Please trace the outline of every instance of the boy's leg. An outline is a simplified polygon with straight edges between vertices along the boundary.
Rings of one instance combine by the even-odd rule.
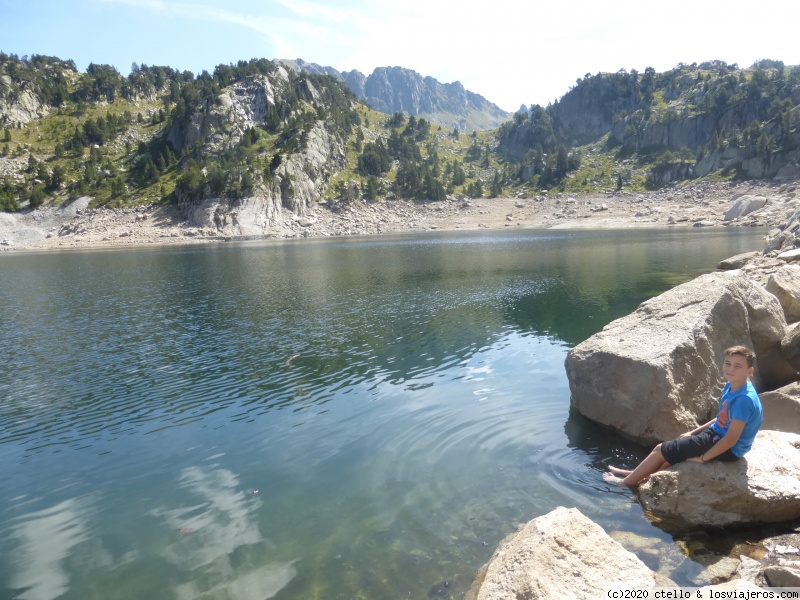
[[[635,469],[623,477],[618,477],[612,473],[604,473],[603,478],[606,482],[619,485],[622,484],[631,486],[637,484],[650,475],[670,465],[666,462],[661,452],[661,444],[659,444],[653,450]]]
[[[608,467],[608,471],[615,475],[625,478],[624,477],[631,474],[632,470],[623,469],[619,468],[609,465]],[[656,470],[660,471],[665,469],[672,465],[666,461]]]
[[[624,477],[625,476],[629,475],[632,471],[630,470],[622,469],[612,466],[608,466],[608,471],[616,475]]]
[[[615,468],[602,476],[605,481],[616,485],[636,485],[650,475],[692,457],[699,456],[712,447],[719,438],[712,432],[706,430],[692,436],[675,439],[656,446],[650,454],[630,473],[623,475],[623,470]],[[670,460],[665,459],[664,453],[670,456]],[[666,447],[662,454],[662,445]],[[618,470],[620,476],[613,473]]]

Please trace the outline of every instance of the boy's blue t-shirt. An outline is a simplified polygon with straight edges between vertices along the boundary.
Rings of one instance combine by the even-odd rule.
[[[736,456],[741,457],[750,450],[754,439],[761,425],[763,417],[761,403],[753,384],[748,380],[746,384],[734,392],[730,392],[731,382],[726,383],[723,389],[720,404],[719,412],[715,421],[710,428],[716,434],[723,436],[727,433],[731,419],[737,419],[745,422],[745,426],[738,440],[731,450]]]

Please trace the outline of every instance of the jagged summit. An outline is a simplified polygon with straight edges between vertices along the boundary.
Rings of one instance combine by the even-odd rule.
[[[282,59],[278,62],[296,71],[330,75],[346,84],[357,96],[376,110],[389,114],[401,112],[431,120],[450,128],[457,128],[462,131],[493,129],[510,118],[511,114],[503,110],[480,95],[465,89],[461,82],[442,83],[432,77],[425,77],[413,70],[395,66],[376,68],[368,77],[356,70],[341,72],[331,67],[310,63],[298,58],[293,60]]]

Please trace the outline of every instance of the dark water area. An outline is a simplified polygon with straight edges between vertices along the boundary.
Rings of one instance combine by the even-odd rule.
[[[659,552],[639,556],[650,566],[687,585],[702,567],[682,556],[671,538],[648,523],[629,492],[603,484],[600,473],[610,461],[638,459],[646,450],[619,439],[570,411],[564,360],[568,349],[651,297],[713,268],[720,259],[762,247],[762,231],[738,229],[700,232],[684,230],[471,233],[247,243],[197,247],[0,255],[0,336],[4,348],[0,384],[0,598],[296,599],[461,597],[498,542],[517,526],[560,505],[576,507],[617,536],[648,539]]]

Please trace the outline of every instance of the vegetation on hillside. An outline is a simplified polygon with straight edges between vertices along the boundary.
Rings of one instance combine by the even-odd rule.
[[[13,211],[88,195],[95,205],[119,206],[173,200],[196,201],[206,197],[243,198],[272,183],[276,172],[292,155],[306,151],[311,130],[320,125],[346,148],[347,165],[332,170],[326,199],[334,203],[402,198],[427,201],[453,196],[476,197],[546,190],[570,192],[641,188],[694,177],[725,178],[746,176],[755,163],[765,174],[793,161],[800,144],[800,68],[765,59],[746,69],[716,61],[677,67],[664,73],[627,71],[584,76],[557,102],[544,108],[535,104],[493,132],[463,133],[414,116],[381,114],[359,102],[345,86],[329,76],[284,71],[269,111],[245,131],[215,117],[226,91],[235,85],[241,94],[254,78],[275,78],[278,66],[265,58],[216,67],[212,73],[180,72],[169,67],[133,65],[127,78],[110,66],[93,64],[80,74],[72,61],[46,56],[21,57],[0,53],[0,209]]]
[[[763,60],[744,70],[720,61],[689,65],[681,64],[668,72],[658,73],[649,67],[642,75],[635,70],[584,76],[561,100],[545,108],[534,104],[527,113],[521,112],[497,131],[499,151],[518,165],[517,182],[535,187],[575,188],[569,177],[587,180],[580,172],[581,160],[576,158],[565,170],[552,168],[564,154],[581,154],[581,148],[604,139],[607,144],[606,152],[616,163],[616,185],[659,185],[664,173],[692,175],[709,152],[728,153],[726,172],[727,176],[747,176],[736,166],[753,157],[761,158],[765,174],[782,161],[790,164],[795,160],[791,154],[800,146],[800,67],[787,67],[781,61]],[[706,161],[713,168],[723,160]]]
[[[218,66],[212,74],[181,73],[170,68],[133,65],[131,74],[125,78],[109,65],[90,65],[85,74],[76,73],[74,63],[49,57],[21,58],[0,53],[0,100],[8,107],[19,101],[25,91],[33,95],[51,111],[19,128],[12,127],[7,112],[0,116],[4,130],[0,156],[16,160],[17,173],[0,181],[0,209],[17,210],[25,203],[34,208],[49,199],[57,201],[89,194],[96,204],[115,206],[174,199],[176,190],[183,198],[196,200],[206,195],[235,198],[250,195],[258,184],[270,183],[274,171],[289,155],[305,150],[308,132],[315,122],[322,122],[332,134],[346,139],[359,119],[353,94],[328,76],[287,73],[288,85],[264,120],[237,137],[222,129],[229,142],[215,148],[207,147],[202,134],[191,145],[185,143],[187,129],[211,113],[220,100],[221,91],[235,83],[271,73],[276,65],[263,59]],[[320,95],[313,103],[307,100],[309,82]]]

